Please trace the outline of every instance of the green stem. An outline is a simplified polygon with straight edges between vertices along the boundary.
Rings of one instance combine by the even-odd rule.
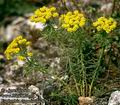
[[[80,50],[81,60],[81,68],[83,76],[82,74],[83,77],[82,84],[83,93],[82,91],[82,96],[85,96],[86,94],[85,90],[86,92],[86,81],[87,83],[86,78],[86,72],[84,62],[84,56],[82,50],[82,46]]]
[[[64,6],[67,11],[69,11],[68,6],[67,8],[66,4],[64,0],[61,0],[61,2]]]
[[[101,62],[103,55],[104,51],[104,47],[103,46],[100,52],[100,54],[97,64],[97,66],[94,72],[90,86],[89,92],[89,96],[90,98],[91,94],[94,82],[96,78],[96,75],[98,71],[101,64]]]
[[[83,45],[84,45],[83,41],[85,41],[85,36],[82,35],[85,35],[85,32],[83,28],[82,30],[84,31],[80,32],[80,31],[78,32],[82,34],[80,36],[79,34],[78,43],[78,51],[79,49],[78,55],[80,55],[80,59],[81,67],[80,71],[82,72],[82,76],[81,83],[82,81],[81,86],[81,94],[82,96],[86,96],[87,94],[87,89],[86,91],[87,87],[87,83],[86,74],[86,70],[84,62],[84,58],[83,49]],[[78,57],[78,59],[79,59],[79,58]],[[81,73],[80,74],[81,76]]]
[[[72,92],[70,88],[66,82],[65,83],[63,79],[62,81],[59,77],[56,76],[54,77],[64,85],[67,86],[68,90],[69,93],[72,94]]]
[[[27,63],[28,61],[30,65],[38,66],[40,65],[36,64],[29,59],[26,53],[28,52],[26,51],[23,52],[27,61]],[[23,51],[22,47],[18,44],[20,43],[17,43],[19,48],[20,48],[21,51]]]
[[[113,13],[114,15],[115,10],[116,0],[113,0],[113,3],[111,15],[111,17]]]
[[[69,67],[70,71],[73,76],[73,81],[74,79],[76,90],[79,97],[80,95],[80,93],[79,88],[77,82],[77,81],[74,74],[71,69],[73,69],[71,67],[70,58],[69,60]]]

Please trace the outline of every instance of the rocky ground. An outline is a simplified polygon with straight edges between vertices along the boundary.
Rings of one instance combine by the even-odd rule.
[[[34,96],[43,100],[40,104],[41,105],[45,105],[45,102],[49,102],[48,101],[46,98],[48,94],[56,88],[56,84],[54,83],[54,79],[48,75],[43,75],[42,73],[38,72],[35,73],[31,75],[25,76],[23,73],[23,64],[26,62],[16,61],[15,60],[10,62],[6,60],[3,53],[6,48],[6,47],[10,41],[11,42],[16,36],[17,35],[23,35],[34,43],[32,46],[32,51],[33,49],[34,53],[37,53],[39,57],[39,60],[46,64],[47,67],[48,65],[51,69],[55,68],[54,69],[59,72],[63,71],[63,70],[60,57],[60,49],[55,45],[48,42],[42,37],[35,36],[34,33],[33,29],[36,31],[40,29],[42,30],[45,26],[41,24],[34,24],[29,21],[29,19],[28,19],[31,14],[27,14],[23,17],[14,17],[14,18],[11,22],[11,23],[6,26],[1,26],[0,29],[0,47],[1,45],[0,52],[0,91],[5,90],[11,89],[15,89],[22,88],[23,90],[26,89],[30,90],[29,93],[33,93],[35,94]],[[107,84],[107,89],[112,90],[106,93],[100,97],[95,98],[95,100],[94,105],[108,105],[108,102],[111,94],[111,93],[115,91],[112,89],[118,90],[120,86],[118,82],[120,81],[118,79],[117,82],[111,83]],[[108,12],[111,8],[111,3],[106,4],[101,7],[101,11]],[[44,80],[48,80],[49,78],[53,84],[54,85],[51,85]],[[119,102],[115,104],[109,104],[110,105],[119,105]],[[28,104],[14,104],[17,105],[26,105]],[[39,104],[33,104],[35,103],[31,104],[28,105],[39,105]],[[53,105],[49,103],[48,103],[48,105]],[[86,2],[84,3],[87,3],[87,0],[85,0]],[[63,79],[64,77],[66,75],[63,75]],[[89,3],[90,0],[88,0]],[[17,62],[18,64],[15,63]],[[119,100],[120,100],[120,99],[116,99]]]
[[[39,93],[41,93],[41,97],[44,98],[43,93],[45,96],[51,92],[49,91],[54,91],[55,86],[52,86],[47,83],[44,82],[43,78],[50,79],[52,78],[47,75],[44,75],[38,72],[35,73],[29,76],[29,74],[26,78],[23,74],[23,65],[25,62],[18,61],[14,61],[10,62],[6,61],[5,56],[4,58],[3,52],[1,52],[0,59],[1,63],[0,68],[0,90],[5,89],[16,89],[20,87],[23,89],[27,87],[28,90],[30,86],[33,86],[33,90],[35,88],[39,89]],[[49,67],[54,68],[55,68],[55,70],[61,71],[62,69],[60,62],[60,58],[59,49],[58,47],[47,42],[44,38],[41,37],[35,41],[33,46],[34,52],[38,54],[39,57],[42,62],[46,63]],[[1,41],[7,43],[11,41],[14,37],[17,37],[14,35],[18,35],[24,33],[25,37],[31,38],[28,35],[30,34],[32,29],[35,28],[36,28],[36,26],[30,23],[27,18],[20,17],[18,18],[17,18],[10,24],[6,27],[5,28],[1,27],[1,32],[2,38],[1,36]],[[101,98],[96,98],[94,105],[107,105],[110,95],[110,94],[107,96],[105,96]],[[18,64],[14,63],[17,62],[18,62]],[[40,104],[43,105],[44,105],[44,103]],[[21,29],[22,31],[22,32],[20,31]],[[24,104],[19,104],[22,105]],[[42,27],[41,25],[40,27]],[[18,105],[17,103],[16,105]],[[33,103],[32,105],[34,105]],[[49,77],[46,77],[47,76]],[[33,78],[34,77],[36,78]]]

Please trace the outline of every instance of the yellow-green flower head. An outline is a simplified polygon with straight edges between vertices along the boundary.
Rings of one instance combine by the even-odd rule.
[[[25,58],[24,56],[18,56],[17,59],[22,61],[26,59]]]
[[[30,19],[32,22],[36,22],[37,24],[37,22],[46,23],[46,21],[47,21],[51,18],[58,17],[59,15],[57,12],[55,7],[47,7],[43,6],[42,8],[37,9],[34,13],[34,15],[30,17]]]
[[[32,54],[30,51],[28,54],[27,48],[30,44],[30,42],[28,41],[20,35],[21,36],[16,37],[9,45],[5,51],[4,53],[7,59],[9,60],[13,58],[14,56],[18,56],[18,59],[21,58],[21,60],[26,57],[28,56],[32,56]]]
[[[74,10],[76,11],[65,13],[67,14],[63,14],[59,17],[61,18],[59,19],[61,23],[63,28],[67,29],[68,32],[73,32],[77,30],[79,28],[84,26],[86,21],[86,19],[82,13],[81,14],[78,10]]]
[[[95,22],[93,22],[93,26],[97,28],[96,29],[99,31],[103,31],[102,30],[106,31],[106,33],[109,33],[116,28],[117,24],[117,23],[113,18],[109,18],[102,17],[98,18],[99,19]]]

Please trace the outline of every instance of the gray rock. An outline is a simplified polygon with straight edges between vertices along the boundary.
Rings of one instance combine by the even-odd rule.
[[[112,93],[109,99],[108,105],[120,105],[120,91],[116,91]]]
[[[17,35],[21,34],[21,30],[20,32],[21,26],[22,28],[26,20],[22,17],[19,17],[17,18],[10,24],[6,27],[5,31],[2,36],[3,36],[4,40],[6,41],[10,41],[16,37]]]
[[[0,75],[0,84],[2,84],[3,83],[3,79]]]
[[[32,22],[29,20],[27,20],[26,23],[29,27],[30,25],[30,29],[37,29],[41,31],[47,26],[45,23],[45,25],[39,22],[38,23]]]
[[[10,102],[11,99],[13,103],[9,104],[10,105],[45,105],[45,103],[44,98],[43,98],[39,89],[39,88],[33,85],[29,86],[28,89],[24,87],[19,87],[13,86],[3,85],[5,86],[1,85],[0,86],[0,105],[4,105],[4,102],[7,102],[5,103]],[[32,101],[33,99],[34,101],[34,102]],[[35,101],[38,100],[38,102]],[[4,98],[4,101],[3,100]]]
[[[34,43],[34,47],[39,49],[41,51],[46,51],[48,49],[48,45],[49,46],[47,41],[43,38],[39,38],[35,44]]]
[[[111,3],[106,3],[108,4],[103,4],[101,7],[100,11],[105,14],[110,15],[112,11],[113,4]]]
[[[31,94],[33,94],[35,100],[37,97],[37,99],[41,99],[41,105],[45,105],[45,102],[43,96],[43,92],[42,91],[40,92],[39,88],[33,85],[29,86],[28,89],[29,89]]]
[[[37,95],[40,95],[39,87],[38,89],[36,86],[32,85],[27,88],[29,89],[31,93],[33,93]]]
[[[23,73],[21,67],[19,65],[11,63],[8,63],[10,64],[5,65],[4,69],[5,67],[5,73],[2,75],[4,75],[4,79],[10,84],[14,83],[16,80],[19,80],[20,83],[22,79],[21,80],[22,74]]]
[[[96,98],[94,103],[92,104],[95,105],[108,105],[108,97],[103,97],[105,98]]]

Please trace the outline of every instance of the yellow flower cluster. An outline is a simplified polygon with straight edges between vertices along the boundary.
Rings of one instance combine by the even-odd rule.
[[[117,22],[112,18],[108,18],[108,19],[104,17],[100,17],[100,19],[99,17],[97,21],[93,23],[93,26],[97,28],[98,32],[99,31],[103,30],[107,32],[105,33],[110,33],[112,30],[116,28],[117,24]]]
[[[11,42],[7,48],[4,53],[6,57],[8,60],[12,59],[12,57],[15,57],[13,56],[18,55],[17,58],[20,60],[25,60],[25,56],[26,57],[32,56],[32,53],[27,51],[26,47],[30,45],[30,42],[26,40],[26,39],[21,36],[16,37],[12,42]]]
[[[60,20],[62,24],[62,27],[66,29],[67,29],[68,32],[72,32],[76,31],[79,27],[83,27],[85,25],[86,19],[82,13],[81,13],[77,10],[76,10],[72,12],[69,12],[60,16]]]
[[[56,8],[55,7],[51,7],[49,8],[44,6],[41,8],[37,9],[34,13],[34,15],[30,17],[30,19],[32,22],[36,22],[37,24],[37,22],[46,23],[46,21],[53,17],[58,17],[59,14],[56,12]]]

